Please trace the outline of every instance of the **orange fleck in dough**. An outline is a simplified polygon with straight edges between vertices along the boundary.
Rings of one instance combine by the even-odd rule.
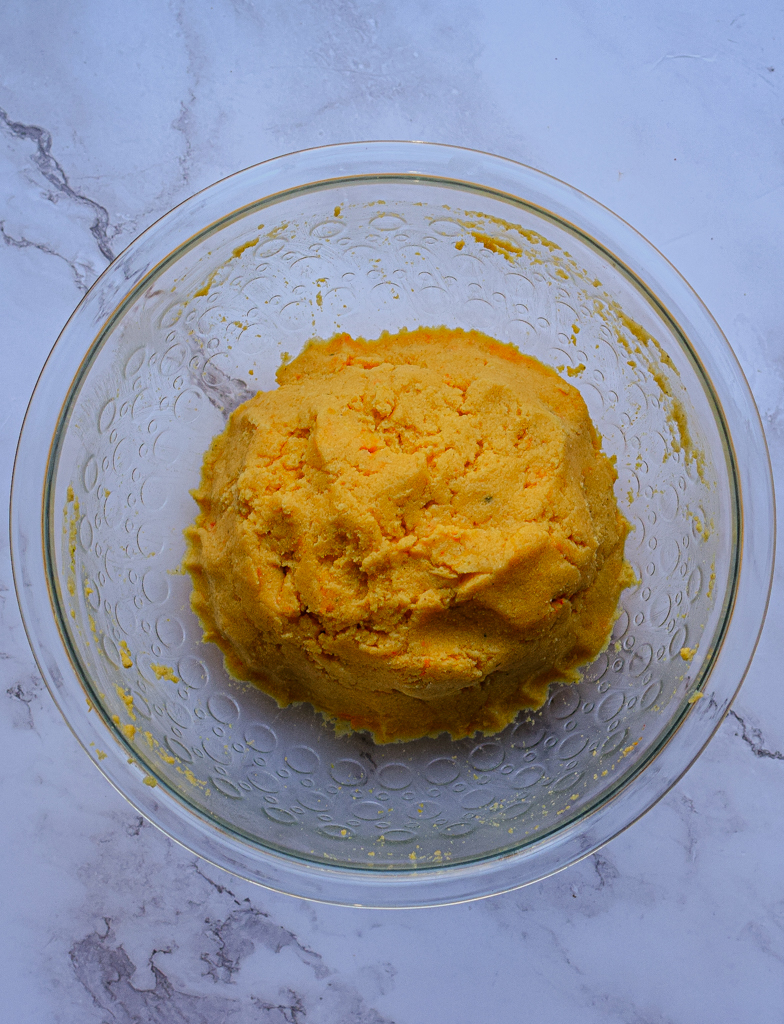
[[[594,659],[607,645],[621,592],[634,578],[622,552],[629,526],[618,510],[612,487],[617,476],[577,390],[544,364],[484,335],[441,327],[383,336],[373,343],[343,335],[311,345],[277,372],[278,390],[260,393],[236,410],[205,456],[200,487],[193,493],[201,512],[187,533],[185,565],[193,579],[192,607],[204,626],[204,639],[219,644],[232,675],[253,681],[283,705],[304,700],[344,727],[370,731],[378,743],[449,732],[453,738],[500,731],[522,709],[542,706],[551,681],[577,681],[578,667]]]

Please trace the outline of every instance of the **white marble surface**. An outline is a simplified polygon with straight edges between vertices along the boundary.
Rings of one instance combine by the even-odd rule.
[[[744,365],[763,417],[779,482],[784,478],[784,352],[780,313],[784,224],[784,15],[780,4],[655,0],[647,5],[583,0],[452,2],[425,0],[235,0],[65,4],[51,0],[7,0],[0,42],[0,274],[3,369],[0,375],[0,473],[6,503],[16,438],[35,378],[65,319],[107,260],[174,203],[235,169],[294,148],[366,138],[418,138],[483,148],[532,164],[589,192],[635,225],[676,264],[713,311]],[[266,892],[200,862],[143,821],[96,772],[59,716],[35,669],[16,608],[3,523],[0,574],[0,752],[3,807],[0,951],[0,1016],[17,1024],[88,1024],[261,1022],[275,1024],[459,1024],[516,1021],[645,1024],[781,1023],[784,1019],[784,703],[781,682],[781,570],[760,647],[736,706],[699,762],[657,807],[600,853],[538,885],[478,903],[427,911],[377,912],[313,905]]]

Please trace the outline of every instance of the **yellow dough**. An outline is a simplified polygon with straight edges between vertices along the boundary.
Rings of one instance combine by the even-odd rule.
[[[201,483],[194,495],[201,511],[187,532],[186,566],[193,579],[192,607],[202,622],[205,639],[219,644],[232,675],[255,682],[282,705],[304,700],[332,719],[386,742],[449,732],[453,738],[500,731],[524,708],[540,707],[552,681],[577,681],[577,668],[595,658],[608,643],[621,591],[634,580],[622,553],[628,528],[612,493],[616,476],[578,391],[542,363],[480,333],[440,327],[386,335],[371,343],[344,335],[311,344],[277,374],[279,389],[260,393],[236,410],[205,456]]]

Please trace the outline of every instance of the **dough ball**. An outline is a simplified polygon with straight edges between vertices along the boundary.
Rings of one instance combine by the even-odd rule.
[[[304,700],[335,721],[386,742],[448,732],[453,738],[502,730],[522,709],[542,706],[551,681],[577,681],[578,667],[594,659],[608,643],[621,591],[633,581],[623,550],[628,527],[612,492],[616,475],[578,390],[540,362],[477,332],[424,328],[368,342],[345,335],[312,344],[278,372],[279,389],[260,393],[235,411],[205,456],[196,523],[187,530],[186,566],[193,579],[192,607],[203,623],[205,640],[218,643],[233,676],[254,681],[282,705]]]

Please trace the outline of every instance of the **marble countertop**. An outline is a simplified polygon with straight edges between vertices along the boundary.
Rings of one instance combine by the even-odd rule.
[[[6,503],[15,446],[28,398],[47,353],[81,295],[114,255],[173,204],[235,169],[296,148],[370,138],[415,138],[480,148],[529,163],[582,189],[631,222],[678,267],[713,312],[743,364],[764,421],[777,480],[784,480],[784,355],[780,315],[784,210],[784,12],[778,4],[625,3],[397,0],[141,2],[131,5],[12,0],[5,5],[0,53],[0,310],[4,359],[0,383],[0,474]],[[385,912],[316,905],[267,892],[200,861],[143,820],[91,765],[55,708],[35,668],[15,602],[5,523],[0,538],[0,752],[3,804],[0,999],[14,1024],[130,1024],[134,1022],[312,1024],[471,1024],[522,1019],[633,1024],[781,1023],[784,1019],[784,703],[778,646],[783,577],[779,566],[766,628],[742,692],[709,748],[682,781],[645,817],[597,854],[541,883],[481,902],[432,910]]]

